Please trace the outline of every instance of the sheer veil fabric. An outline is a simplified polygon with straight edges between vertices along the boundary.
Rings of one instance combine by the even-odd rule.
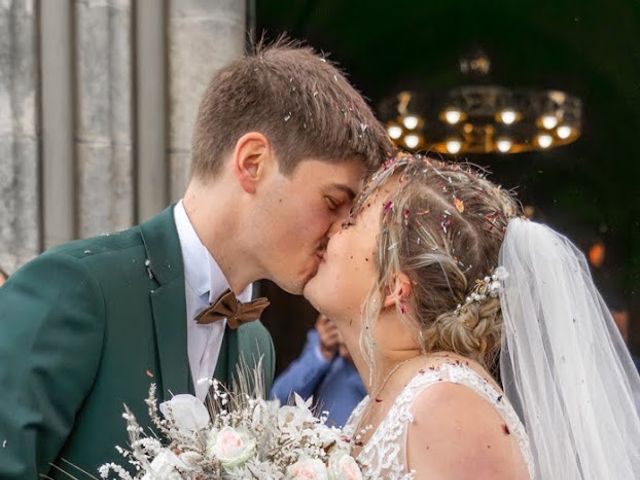
[[[500,361],[502,382],[506,394],[524,422],[532,449],[536,479],[560,478],[567,480],[640,479],[640,378],[627,349],[606,306],[593,282],[584,256],[566,237],[541,224],[517,218],[510,221],[500,253],[499,264],[507,270],[508,276],[503,281],[501,301],[505,330]]]

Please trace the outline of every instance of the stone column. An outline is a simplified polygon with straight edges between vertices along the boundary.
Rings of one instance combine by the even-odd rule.
[[[169,199],[167,156],[167,119],[166,36],[166,6],[164,1],[152,0],[136,0],[136,65],[137,151],[137,221],[144,221],[156,214],[167,206]]]
[[[41,215],[39,185],[39,152],[38,109],[37,17],[33,0],[5,0],[0,3],[0,267],[11,273],[22,263],[39,252],[41,246]]]
[[[169,0],[168,38],[169,62],[169,154],[170,194],[171,200],[179,199],[182,195],[188,179],[192,130],[201,96],[214,72],[243,54],[245,42],[245,1],[239,0]]]
[[[43,138],[40,162],[42,174],[40,188],[42,192],[42,218],[43,244],[45,248],[76,238],[76,180],[75,157],[73,145],[74,126],[73,111],[73,77],[72,73],[73,55],[73,9],[68,0],[52,0],[39,3],[40,9],[40,45],[41,95],[40,102]]]
[[[132,13],[131,0],[75,0],[76,31],[75,45],[76,55],[76,128],[75,145],[77,157],[78,181],[78,236],[85,237],[129,227],[134,221],[134,194],[133,135]]]

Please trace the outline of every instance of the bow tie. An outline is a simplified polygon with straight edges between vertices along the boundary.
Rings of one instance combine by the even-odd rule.
[[[238,328],[241,324],[257,320],[265,309],[270,303],[268,299],[264,297],[258,298],[250,302],[245,303],[238,301],[233,291],[227,290],[219,298],[215,303],[197,315],[195,319],[198,324],[209,324],[220,320],[226,318],[230,328],[234,329]]]

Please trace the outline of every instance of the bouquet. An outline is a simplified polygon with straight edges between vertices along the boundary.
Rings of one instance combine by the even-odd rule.
[[[363,479],[359,466],[350,454],[351,441],[339,428],[326,426],[326,416],[315,417],[311,409],[311,399],[306,401],[296,394],[294,404],[281,406],[278,400],[264,400],[262,382],[259,365],[253,372],[239,369],[238,380],[230,391],[216,380],[212,380],[207,405],[192,395],[182,394],[158,405],[154,384],[146,401],[151,421],[157,431],[147,435],[127,406],[124,413],[130,442],[130,449],[116,447],[125,460],[134,467],[135,475],[120,465],[113,463],[103,465],[98,471],[103,479],[116,478],[123,480],[185,480],[252,479],[359,480]]]

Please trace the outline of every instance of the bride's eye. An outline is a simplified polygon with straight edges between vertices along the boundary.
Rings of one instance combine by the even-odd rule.
[[[342,229],[346,229],[355,224],[350,217],[348,219],[344,221],[341,225]]]
[[[341,225],[342,229],[345,229],[350,227],[351,226],[355,225],[355,220],[354,215],[353,208],[350,208],[346,219]]]

